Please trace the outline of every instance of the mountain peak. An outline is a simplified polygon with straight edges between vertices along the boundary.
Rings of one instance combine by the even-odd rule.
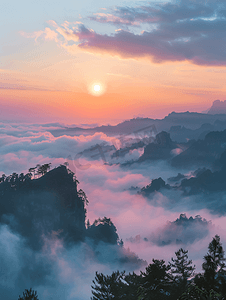
[[[218,100],[214,100],[212,105],[208,112],[208,114],[226,114],[226,100],[222,101]]]

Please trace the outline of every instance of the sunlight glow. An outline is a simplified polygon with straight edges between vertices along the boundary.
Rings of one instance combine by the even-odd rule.
[[[94,91],[96,92],[100,91],[101,87],[100,89],[100,85],[94,85]]]
[[[106,89],[105,85],[102,83],[96,82],[94,82],[88,86],[88,89],[89,93],[93,95],[94,96],[100,96],[104,94]]]

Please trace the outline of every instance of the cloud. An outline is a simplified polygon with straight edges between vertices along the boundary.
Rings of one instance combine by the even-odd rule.
[[[135,26],[139,24],[138,21],[137,22],[133,17],[134,21],[129,18],[125,18],[125,15],[124,18],[122,16],[118,16],[113,14],[107,13],[94,13],[93,16],[89,17],[90,19],[91,20],[96,21],[102,23],[111,23],[115,25],[131,25]]]
[[[179,218],[172,222],[169,222],[165,225],[146,237],[143,237],[143,240],[147,242],[151,242],[159,246],[166,246],[172,244],[181,245],[185,245],[194,243],[208,236],[210,230],[212,225],[211,222],[204,219],[198,215],[194,217],[187,218],[186,214],[181,214]],[[142,237],[138,234],[135,238],[131,237],[129,241],[137,243],[141,241]]]
[[[88,197],[87,217],[91,222],[100,217],[110,217],[116,227],[119,237],[123,239],[125,248],[121,252],[113,245],[108,245],[101,242],[94,248],[92,239],[87,239],[83,242],[68,249],[60,239],[46,239],[46,247],[37,253],[30,249],[20,235],[13,232],[7,227],[2,227],[1,240],[0,246],[5,255],[0,254],[8,266],[7,278],[12,277],[12,285],[17,286],[14,293],[9,294],[13,287],[3,288],[5,299],[15,299],[26,288],[33,286],[38,292],[40,299],[68,299],[73,298],[81,300],[90,298],[90,286],[96,271],[107,273],[120,268],[120,264],[114,264],[112,260],[117,257],[120,261],[124,254],[131,256],[131,260],[136,259],[134,252],[149,263],[153,258],[169,260],[182,245],[189,250],[189,256],[197,266],[201,266],[203,256],[207,251],[208,244],[214,235],[219,233],[225,246],[225,233],[224,229],[225,217],[219,218],[219,214],[212,215],[213,210],[225,211],[225,201],[219,202],[219,195],[214,194],[211,199],[202,196],[182,198],[180,194],[175,192],[163,194],[157,193],[151,201],[135,193],[131,194],[128,189],[132,186],[144,187],[152,180],[161,176],[164,180],[178,174],[178,169],[173,169],[164,162],[143,163],[124,166],[104,164],[100,156],[82,155],[78,161],[83,165],[89,165],[88,169],[80,169],[74,164],[73,160],[69,160],[69,166],[75,173],[80,182],[79,187],[85,191]],[[62,124],[32,124],[34,125],[1,123],[0,125],[2,134],[0,138],[1,151],[0,162],[0,170],[8,175],[14,171],[19,172],[26,171],[38,163],[42,164],[52,162],[53,167],[64,162],[69,153],[74,160],[75,155],[97,144],[105,143],[112,146],[112,137],[99,133],[94,135],[69,137],[65,135],[56,138],[49,132],[54,128],[61,128]],[[43,276],[36,282],[29,279],[30,275],[39,274],[38,263],[43,264],[48,263],[42,272]],[[187,216],[193,215],[193,220],[188,219],[188,227],[179,218],[179,222],[175,221],[181,212],[186,212]],[[213,223],[220,226],[215,228],[203,219],[199,222],[194,216],[199,214],[208,220],[213,219]],[[127,239],[141,235],[139,244]],[[26,262],[20,254],[23,249],[28,257]],[[8,253],[6,241],[13,246]],[[163,247],[159,240],[159,236],[167,244]],[[33,271],[25,272],[30,265]],[[181,240],[182,244],[177,243],[176,238]],[[39,194],[36,198],[44,200]],[[12,218],[9,223],[17,222]],[[11,274],[15,265],[15,274]],[[22,276],[21,282],[16,281]],[[13,265],[10,265],[10,256]],[[12,228],[17,228],[16,223]],[[144,241],[145,236],[149,241]],[[167,220],[175,220],[167,223]],[[135,151],[131,156],[137,154]]]
[[[75,208],[71,216],[71,206],[68,210],[63,206],[59,205],[59,199],[72,199],[76,196],[73,182],[68,175],[65,167],[48,172],[45,177],[38,180],[39,184],[34,189],[25,185],[22,189],[22,195],[19,186],[16,190],[4,188],[3,182],[1,188],[0,244],[0,255],[4,262],[1,266],[0,277],[0,291],[5,299],[14,299],[26,288],[32,287],[37,290],[40,297],[49,300],[53,298],[58,299],[70,299],[71,295],[76,299],[82,300],[89,298],[92,280],[95,275],[95,271],[111,272],[116,269],[130,271],[139,269],[144,263],[135,253],[118,245],[116,230],[112,223],[111,226],[95,225],[91,226],[93,234],[86,238],[85,227],[83,220],[84,212],[80,204]],[[109,241],[109,232],[113,234],[114,242]],[[48,185],[48,178],[55,179]],[[82,233],[83,239],[78,238]],[[56,186],[52,189],[54,181]],[[49,187],[45,190],[46,183]],[[60,175],[57,180],[56,174]],[[64,179],[70,180],[65,183]]]
[[[28,247],[26,241],[22,236],[11,231],[7,225],[0,225],[0,251],[1,259],[0,282],[0,291],[3,299],[12,300],[16,299],[22,294],[25,289],[34,288],[38,293],[39,299],[44,299],[48,300],[55,299],[64,299],[87,300],[91,295],[91,283],[95,276],[96,271],[107,273],[111,273],[116,268],[123,271],[125,267],[128,271],[137,267],[137,256],[129,250],[123,249],[120,251],[116,246],[103,243],[98,244],[95,248],[91,240],[86,240],[85,242],[66,248],[60,239],[56,237],[45,239],[45,245],[41,251],[35,251]],[[128,263],[119,263],[128,256]]]
[[[23,37],[28,38],[33,38],[36,42],[40,39],[49,40],[49,41],[54,40],[52,41],[58,42],[58,34],[53,30],[52,30],[48,27],[47,27],[43,30],[37,31],[32,33],[28,33],[21,31],[19,32]],[[53,25],[53,23],[49,23],[52,25]]]
[[[46,285],[50,284],[48,275],[49,276],[51,272],[50,269],[51,263],[42,256],[40,254],[33,251],[26,245],[26,241],[18,234],[16,234],[9,229],[7,225],[0,225],[0,236],[1,240],[0,247],[1,262],[0,281],[0,286],[1,296],[5,299],[15,299],[23,289],[27,288],[28,285],[37,286],[42,285]]]
[[[112,145],[112,138],[102,133],[95,133],[94,135],[84,136],[82,135],[73,137],[64,135],[65,136],[55,137],[48,131],[52,128],[58,127],[58,124],[54,124],[50,127],[38,126],[33,126],[26,130],[25,126],[18,126],[12,127],[2,124],[2,134],[0,134],[1,155],[0,156],[0,172],[13,172],[12,166],[17,167],[11,160],[21,160],[22,165],[24,162],[22,158],[27,156],[31,162],[33,157],[46,158],[66,160],[69,155],[70,155],[72,159],[80,164],[82,154],[83,151],[98,144]],[[101,159],[100,152],[97,151],[93,151],[88,157],[89,160]],[[11,161],[11,167],[7,164]],[[92,157],[95,153],[96,156]]]
[[[218,66],[226,64],[226,53],[222,48],[226,41],[226,37],[225,33],[226,23],[225,11],[226,5],[224,1],[180,1],[176,3],[145,4],[137,7],[117,7],[106,12],[96,13],[89,18],[93,21],[116,25],[117,29],[114,33],[108,34],[100,34],[89,28],[83,24],[71,24],[68,22],[56,28],[57,25],[54,22],[54,29],[63,39],[62,46],[71,51],[72,46],[67,43],[74,40],[74,49],[80,49],[87,52],[96,53],[107,54],[120,57],[124,59],[133,58],[137,59],[142,58],[147,58],[156,63],[160,63],[170,61],[189,61],[198,65],[214,65]],[[35,33],[39,36],[44,34],[45,38],[53,36],[46,32],[44,33]],[[134,33],[134,29],[139,25],[141,29],[141,33]]]

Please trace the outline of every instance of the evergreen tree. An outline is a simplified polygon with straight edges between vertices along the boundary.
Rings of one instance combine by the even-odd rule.
[[[114,299],[119,300],[117,299],[126,300],[137,300],[138,296],[138,290],[141,283],[141,277],[133,272],[132,274],[125,275],[125,271],[123,272],[115,271],[110,276],[106,276],[101,273],[96,272],[95,280],[93,281],[92,290],[93,298],[92,296],[91,300],[109,300]]]
[[[195,284],[189,284],[189,285],[186,290],[179,298],[179,300],[225,300],[225,298],[220,294],[213,290],[207,291],[205,288],[196,286]]]
[[[171,257],[171,262],[169,262],[171,274],[174,275],[175,282],[177,285],[177,295],[179,296],[184,291],[187,284],[187,282],[188,278],[192,276],[194,274],[195,266],[192,266],[192,260],[188,260],[188,254],[187,256],[188,251],[181,248],[176,252],[175,251],[176,259],[172,258]]]
[[[31,290],[27,290],[27,288],[24,293],[23,291],[23,296],[21,296],[23,297],[19,296],[18,300],[38,300],[38,298],[37,291],[32,290],[32,288],[29,289]]]
[[[86,225],[87,229],[90,228],[91,225],[89,220],[88,218]]]
[[[124,276],[125,272],[121,272],[118,271],[114,272],[110,275],[105,275],[101,273],[96,272],[95,280],[93,280],[92,291],[91,291],[93,296],[90,300],[104,300],[121,299],[125,299],[126,294],[124,290],[126,285],[122,280]]]
[[[139,300],[160,299],[158,300],[168,299],[172,299],[173,285],[173,279],[169,272],[170,266],[166,265],[164,260],[157,260],[153,259],[153,263],[148,266],[145,273],[141,272],[141,274],[143,277],[142,283],[139,290]]]
[[[204,271],[204,277],[206,281],[207,285],[207,289],[209,290],[216,287],[220,277],[223,279],[223,275],[225,266],[224,260],[225,261],[223,248],[221,243],[220,242],[220,237],[216,234],[212,241],[209,245],[208,248],[208,252],[204,257],[204,262],[202,265],[202,267]]]
[[[138,275],[133,272],[134,273],[129,273],[127,276],[126,274],[124,279],[127,284],[124,289],[126,295],[125,300],[137,300],[138,298],[138,292],[139,288],[141,285],[142,280],[142,276],[140,275]]]
[[[84,205],[88,205],[89,203],[88,199],[85,193],[81,188],[77,193],[79,198],[83,201]]]

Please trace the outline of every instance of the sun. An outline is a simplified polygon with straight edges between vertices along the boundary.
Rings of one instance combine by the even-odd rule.
[[[104,94],[106,89],[106,87],[104,83],[102,82],[103,83],[98,82],[95,82],[91,83],[88,87],[88,89],[89,93],[93,95],[94,96],[100,96]]]
[[[96,86],[95,84],[93,88],[95,92],[99,92],[101,88],[99,84],[96,84]]]

